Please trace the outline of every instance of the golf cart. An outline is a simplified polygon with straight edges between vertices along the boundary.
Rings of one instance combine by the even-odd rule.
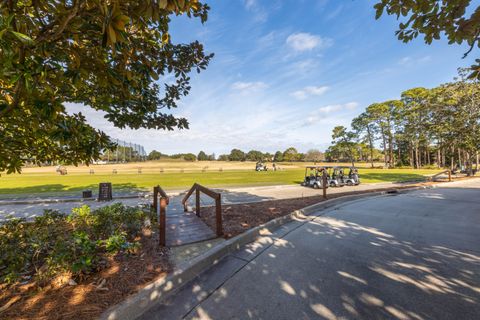
[[[360,180],[358,172],[358,169],[354,167],[349,167],[349,172],[347,177],[346,178],[346,184],[350,186],[351,185],[358,185],[360,184]]]
[[[323,188],[322,178],[324,173],[324,172],[328,174],[326,171],[325,167],[315,166],[307,166],[305,170],[305,174],[304,181],[300,184],[303,186],[313,187],[315,189]],[[326,186],[328,189],[328,182]],[[328,180],[328,175],[327,177],[327,182]]]
[[[259,171],[266,171],[268,170],[267,166],[263,163],[261,162],[257,162],[256,165],[256,169],[254,169],[258,172]]]
[[[345,185],[350,186],[358,185],[360,182],[358,175],[358,170],[354,167],[337,167],[336,166],[338,179],[341,185]],[[348,176],[345,172],[347,168],[349,171]]]
[[[56,168],[56,172],[60,174],[61,175],[66,175],[67,173],[67,171],[66,167],[59,165]]]
[[[343,170],[339,167],[325,167],[328,173],[328,183],[330,187],[340,187],[344,186],[344,182],[342,178],[343,174]]]

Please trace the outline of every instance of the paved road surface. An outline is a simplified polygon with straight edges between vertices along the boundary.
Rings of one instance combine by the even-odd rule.
[[[293,222],[284,226],[269,237],[265,237],[226,258],[164,303],[150,310],[141,319],[351,319],[480,319],[480,180],[460,184],[456,183],[445,187],[390,196],[370,198],[340,205],[313,219]]]
[[[222,189],[222,203],[229,204],[247,202],[254,202],[268,200],[311,196],[322,194],[321,190],[293,185],[284,185],[280,186],[248,187]],[[90,206],[94,209],[103,206],[111,204],[115,202],[120,202],[130,206],[141,205],[151,203],[152,200],[148,198],[136,198],[134,199],[121,199],[110,202],[95,202],[97,201],[45,203],[27,204],[4,204],[9,199],[4,199],[0,200],[0,223],[9,217],[21,217],[29,219],[43,214],[44,209],[57,210],[68,213],[74,208],[86,204]],[[376,184],[363,184],[355,187],[329,188],[327,193],[334,193],[351,191],[356,190],[365,190],[405,184],[379,183]],[[180,201],[185,193],[173,192],[169,207],[167,213],[177,214],[184,211]],[[202,197],[202,206],[213,204],[213,201],[207,197]],[[32,199],[38,201],[39,199]]]

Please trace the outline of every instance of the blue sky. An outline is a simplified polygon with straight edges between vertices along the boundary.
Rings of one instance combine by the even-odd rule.
[[[115,128],[95,112],[85,112],[91,124],[113,137],[141,144],[149,151],[155,149],[165,153],[196,152],[203,151],[217,154],[228,153],[233,147],[247,151],[253,149],[272,152],[294,146],[300,151],[316,148],[322,150],[327,148],[331,139],[331,129],[337,125],[349,125],[352,118],[362,112],[369,104],[399,97],[402,91],[414,87],[432,87],[452,80],[458,67],[469,66],[475,57],[475,51],[466,59],[462,59],[466,46],[450,46],[444,40],[427,46],[421,38],[407,44],[398,41],[394,34],[398,24],[394,17],[386,16],[377,21],[374,17],[373,1],[359,0],[211,0],[209,18],[205,25],[185,17],[175,18],[170,29],[174,43],[198,40],[204,44],[207,52],[215,52],[215,57],[206,71],[192,75],[192,90],[189,96],[181,101],[173,114],[186,117],[190,123],[190,130],[167,132],[151,130],[122,130]]]

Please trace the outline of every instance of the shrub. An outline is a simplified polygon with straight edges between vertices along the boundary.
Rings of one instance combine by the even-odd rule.
[[[121,204],[116,204],[92,211],[88,206],[73,209],[69,216],[55,211],[46,210],[43,215],[28,223],[25,219],[12,219],[0,226],[0,282],[11,283],[22,277],[29,277],[34,276],[38,280],[47,280],[61,272],[70,272],[75,276],[89,273],[99,268],[101,262],[107,255],[122,252],[130,253],[139,246],[138,237],[149,214],[138,208],[126,207]]]

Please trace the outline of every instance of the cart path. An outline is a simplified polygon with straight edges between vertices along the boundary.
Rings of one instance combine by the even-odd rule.
[[[322,194],[322,190],[299,186],[300,185],[276,185],[278,186],[245,187],[218,189],[222,194],[222,204],[230,204],[247,203],[263,201],[306,197],[320,195]],[[86,201],[56,202],[27,204],[23,203],[15,204],[4,204],[0,200],[0,223],[6,220],[10,217],[32,219],[43,214],[45,209],[56,210],[67,213],[71,212],[72,208],[87,205],[94,209],[115,203],[122,203],[128,206],[147,205],[152,202],[151,197],[141,197],[129,199],[116,199],[108,202]],[[360,191],[409,185],[405,183],[377,183],[375,184],[362,184],[354,187],[328,188],[328,194],[352,191]],[[181,200],[185,192],[168,192],[170,199],[170,204],[167,209],[167,213],[172,213],[172,217],[176,217],[172,212],[183,212],[183,208]],[[201,206],[213,205],[213,201],[210,198],[201,196]]]
[[[305,221],[293,221],[228,255],[165,300],[161,300],[137,319],[280,319],[446,319],[478,319],[480,309],[480,178],[460,183],[441,184],[438,188],[419,190],[407,193],[361,199],[318,212]]]

